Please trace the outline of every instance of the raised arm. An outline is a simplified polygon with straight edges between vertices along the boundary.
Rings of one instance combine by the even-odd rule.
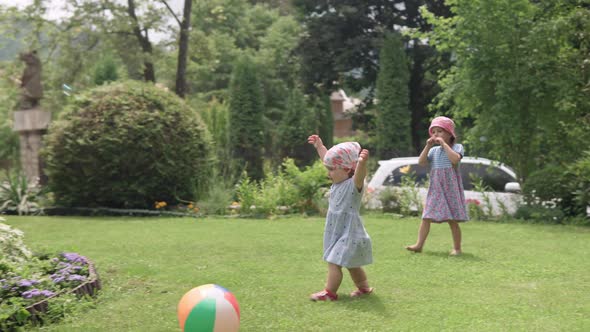
[[[435,137],[431,137],[427,140],[426,144],[419,157],[418,163],[419,165],[424,167],[428,165],[428,154],[435,142]]]
[[[318,154],[321,160],[323,160],[325,155],[327,151],[327,149],[323,144],[323,143],[321,139],[318,135],[310,135],[307,140],[309,144],[311,144],[315,147]]]
[[[360,153],[357,166],[354,175],[354,182],[356,187],[358,191],[362,190],[367,172],[367,161],[369,157],[369,152],[367,149],[363,149]]]

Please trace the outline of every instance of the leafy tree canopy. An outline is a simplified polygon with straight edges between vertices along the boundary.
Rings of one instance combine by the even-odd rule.
[[[590,109],[590,102],[587,96],[589,71],[588,65],[589,41],[586,31],[590,28],[590,10],[581,6],[583,1],[542,1],[534,3],[526,0],[453,0],[448,2],[455,16],[451,18],[438,17],[427,11],[423,13],[434,26],[434,30],[426,35],[432,45],[445,52],[453,52],[454,66],[444,73],[441,83],[443,90],[435,106],[439,108],[449,108],[458,119],[473,121],[473,127],[466,133],[466,141],[472,148],[472,153],[489,156],[515,166],[519,174],[524,177],[535,167],[553,161],[570,160],[577,156],[578,147],[590,138],[588,130]]]

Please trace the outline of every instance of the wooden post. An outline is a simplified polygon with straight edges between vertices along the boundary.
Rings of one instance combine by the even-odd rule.
[[[39,106],[31,109],[18,111],[14,111],[14,125],[13,130],[19,133],[20,145],[20,159],[21,165],[29,183],[43,183],[43,172],[40,160],[39,152],[42,145],[42,137],[46,132],[51,119],[51,113],[40,109]]]

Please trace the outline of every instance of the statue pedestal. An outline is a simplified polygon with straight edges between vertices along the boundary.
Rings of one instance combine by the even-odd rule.
[[[29,110],[14,111],[14,123],[13,130],[19,133],[20,145],[20,158],[21,166],[29,182],[37,182],[42,180],[42,169],[39,154],[42,144],[42,137],[45,133],[51,120],[51,112],[44,111],[37,107]]]

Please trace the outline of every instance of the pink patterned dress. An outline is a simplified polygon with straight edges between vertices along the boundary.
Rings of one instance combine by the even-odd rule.
[[[460,170],[460,163],[454,168],[445,151],[439,145],[431,149],[428,154],[428,159],[431,164],[430,179],[430,183],[425,205],[423,212],[422,219],[427,219],[436,223],[440,223],[452,220],[462,222],[469,220],[465,203],[464,190]],[[454,144],[452,149],[463,157],[464,151],[462,144]]]

